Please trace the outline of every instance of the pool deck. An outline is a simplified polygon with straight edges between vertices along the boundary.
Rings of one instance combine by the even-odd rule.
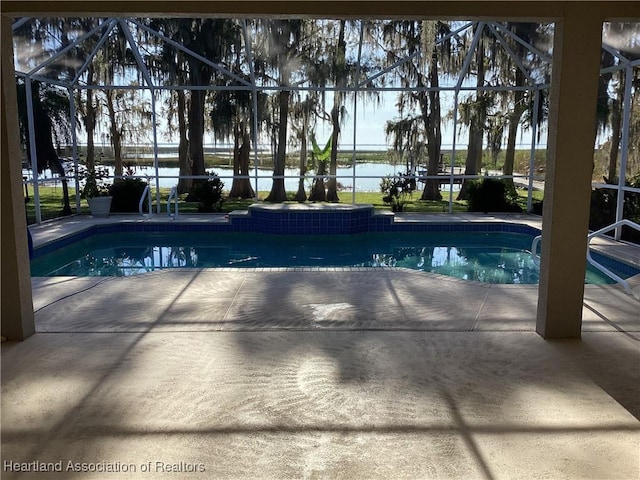
[[[2,478],[79,478],[378,479],[530,479],[545,478],[640,479],[640,302],[616,286],[585,285],[582,340],[546,341],[535,333],[537,286],[491,285],[401,269],[233,269],[161,271],[141,276],[113,278],[79,277],[33,278],[37,334],[23,342],[2,344],[2,461],[78,462],[104,462],[113,467],[132,464],[127,473],[3,473]],[[94,222],[133,221],[167,221],[166,215],[148,219],[113,217],[98,220],[78,217],[31,228],[36,245]],[[540,227],[540,217],[476,215],[404,215],[396,221],[514,221]],[[609,240],[598,240],[598,248],[637,260],[637,249]],[[177,221],[226,221],[224,216],[180,216]],[[640,287],[640,277],[631,280],[635,290]]]

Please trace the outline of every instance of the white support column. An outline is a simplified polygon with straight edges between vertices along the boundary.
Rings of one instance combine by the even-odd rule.
[[[0,156],[1,170],[1,199],[0,205],[2,221],[1,238],[1,297],[0,301],[1,311],[1,334],[11,340],[22,340],[32,335],[35,331],[27,235],[27,229],[22,185],[21,156],[19,140],[17,104],[13,60],[13,47],[11,21],[9,17],[1,16],[1,38],[0,47],[2,51],[1,60],[1,123],[0,139],[2,147]]]
[[[568,4],[564,18],[555,24],[548,147],[543,218],[541,264],[536,331],[545,338],[579,338],[581,333],[591,181],[593,150],[596,132],[595,119],[601,45],[602,20],[581,5]]]

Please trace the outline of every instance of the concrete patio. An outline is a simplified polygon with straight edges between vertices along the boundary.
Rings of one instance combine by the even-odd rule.
[[[537,287],[483,284],[401,269],[317,269],[306,271],[279,269],[218,269],[156,272],[142,276],[114,278],[53,277],[32,279],[37,333],[24,342],[2,344],[2,478],[141,478],[227,478],[231,479],[336,478],[530,479],[545,478],[636,479],[640,472],[640,303],[616,286],[585,286],[582,340],[544,341],[535,331]],[[44,468],[47,462],[62,472],[11,472],[17,468]]]

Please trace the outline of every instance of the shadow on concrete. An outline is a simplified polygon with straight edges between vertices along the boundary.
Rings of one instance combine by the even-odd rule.
[[[76,461],[166,461],[206,462],[208,470],[202,477],[265,478],[375,478],[517,478],[628,475],[636,473],[640,386],[637,342],[619,329],[585,333],[582,341],[548,342],[530,331],[471,331],[487,309],[487,286],[458,291],[454,283],[430,282],[402,272],[383,272],[377,276],[321,272],[218,275],[196,270],[185,275],[162,277],[163,298],[153,283],[109,282],[111,295],[78,295],[43,306],[37,319],[51,331],[58,325],[62,333],[38,333],[23,343],[2,345],[2,458],[17,461],[72,459]],[[498,309],[494,320],[522,328],[516,315]],[[83,478],[83,473],[67,472],[62,478]]]

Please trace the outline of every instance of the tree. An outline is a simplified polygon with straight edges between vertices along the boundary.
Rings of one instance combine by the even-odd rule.
[[[179,19],[165,23],[167,30],[171,31],[172,37],[191,51],[215,63],[222,64],[229,58],[234,50],[239,50],[241,45],[240,27],[237,22],[230,19],[198,19]],[[196,88],[190,90],[190,99],[188,111],[188,136],[189,154],[192,165],[192,176],[205,175],[204,151],[205,109],[206,90]],[[216,70],[210,65],[191,55],[184,55],[188,68],[188,84],[193,87],[209,86]]]
[[[487,120],[487,141],[491,156],[491,162],[493,169],[497,169],[498,156],[502,148],[502,143],[504,136],[504,129],[508,122],[507,115],[500,112],[496,113],[489,113]]]
[[[465,175],[477,175],[481,171],[483,156],[483,139],[486,132],[494,166],[501,147],[506,128],[506,147],[503,175],[512,176],[514,172],[516,137],[525,112],[529,112],[527,120],[530,126],[532,121],[535,102],[532,94],[524,88],[528,85],[533,89],[535,79],[549,79],[549,63],[540,57],[534,44],[546,42],[547,26],[535,23],[520,22],[508,23],[501,27],[483,25],[480,32],[474,26],[474,35],[479,36],[475,51],[467,53],[475,55],[476,81],[476,94],[460,104],[460,116],[462,123],[469,126],[469,139],[465,169]],[[464,180],[458,199],[467,199],[470,182]],[[537,120],[540,125],[544,120],[544,104],[540,101]],[[514,180],[508,177],[505,181],[508,192],[515,194]],[[483,86],[515,87],[500,91],[480,90]],[[497,28],[512,32],[503,39]],[[540,99],[544,102],[543,94]],[[516,42],[515,37],[521,40]]]
[[[405,87],[418,86],[419,90],[402,92],[398,96],[397,104],[401,117],[396,126],[402,127],[405,132],[413,130],[421,134],[411,137],[416,144],[406,148],[420,152],[419,144],[426,144],[428,157],[427,176],[435,176],[439,173],[442,139],[440,94],[438,90],[440,71],[451,72],[455,65],[451,61],[457,37],[449,37],[450,27],[447,22],[415,21],[390,21],[383,24],[383,35],[387,49],[387,64],[392,65],[408,55],[416,58],[404,62],[394,71],[399,78],[401,85]],[[426,179],[421,200],[441,200],[438,179]],[[421,128],[413,127],[404,122],[404,112],[413,112],[418,109],[419,114],[408,117],[409,121],[423,123]],[[423,89],[428,86],[433,88],[428,91]]]
[[[303,202],[307,200],[307,197],[304,183],[308,165],[308,144],[307,139],[315,124],[315,120],[319,115],[319,99],[316,92],[307,92],[303,100],[295,102],[292,111],[292,121],[291,126],[294,133],[294,140],[298,143],[300,152],[299,163],[299,172],[300,176],[298,184],[298,189],[294,198],[297,202]],[[324,193],[324,185],[322,188]]]
[[[38,82],[31,82],[31,93],[33,108],[33,132],[30,131],[28,119],[27,104],[27,91],[24,83],[20,82],[17,86],[18,107],[20,124],[21,140],[26,149],[27,157],[31,162],[32,154],[30,135],[33,134],[35,146],[35,156],[37,160],[37,174],[41,173],[48,168],[61,178],[63,190],[63,206],[62,215],[71,215],[71,211],[67,181],[64,167],[56,152],[53,141],[55,137],[56,143],[61,144],[62,137],[68,142],[70,136],[69,113],[69,104],[68,97],[60,92],[54,87],[44,86]]]
[[[601,73],[599,83],[597,109],[597,125],[600,133],[610,132],[608,141],[609,149],[608,169],[606,180],[613,181],[618,175],[617,168],[622,132],[622,125],[624,94],[628,80],[625,67],[612,72]],[[637,52],[640,35],[640,23],[629,23],[609,22],[604,24],[604,43],[610,47],[617,49],[627,60],[634,61],[640,58]],[[601,69],[617,66],[621,63],[608,49],[603,48],[601,58]],[[634,74],[632,80],[632,103],[634,103],[638,95],[637,74]],[[637,145],[633,145],[634,136],[629,132],[631,142],[629,150],[631,154],[638,149]],[[630,130],[634,130],[634,118],[639,118],[632,113]]]
[[[336,86],[333,96],[333,105],[331,109],[330,116],[332,128],[331,141],[331,154],[329,166],[329,171],[330,177],[327,183],[327,193],[326,200],[330,202],[339,202],[337,190],[337,157],[341,123],[342,123],[345,116],[344,102],[346,95],[343,89],[346,85],[349,74],[349,70],[351,66],[347,63],[346,54],[345,29],[346,20],[340,20],[338,23],[338,29],[337,42],[330,57],[331,61],[330,75],[334,79]]]
[[[300,203],[307,199],[305,188],[305,175],[309,166],[314,169],[316,174],[312,184],[309,200],[314,201],[327,201],[325,178],[327,165],[331,155],[330,144],[333,137],[330,137],[326,148],[321,152],[315,141],[315,129],[318,118],[330,122],[331,118],[329,113],[325,112],[323,107],[326,99],[326,90],[311,90],[303,93],[299,91],[293,93],[290,122],[292,131],[291,142],[293,146],[299,148],[299,175],[298,188],[294,199]],[[329,27],[332,23],[325,20],[305,21],[299,57],[308,75],[307,80],[311,86],[326,87],[330,75],[329,54],[329,38],[332,34]],[[311,140],[312,146],[310,163],[308,159],[308,140]]]
[[[266,55],[264,67],[269,67],[277,73],[277,84],[281,87],[277,95],[278,101],[277,106],[278,116],[277,123],[278,131],[276,155],[274,159],[272,189],[264,201],[273,202],[282,202],[287,200],[284,177],[286,161],[287,131],[290,99],[291,91],[285,87],[290,87],[293,73],[292,69],[298,53],[302,37],[303,25],[303,20],[292,20],[276,19],[274,20],[265,20],[263,24],[264,32],[268,38],[264,46]]]
[[[86,94],[86,100],[82,102],[81,90],[77,90],[76,95],[76,105],[86,131],[87,144],[85,160],[85,164],[88,169],[95,168],[95,147],[94,140],[97,121],[98,105],[95,101],[95,91],[90,88],[85,90]],[[94,82],[95,74],[93,63],[90,63],[87,69],[87,84],[91,86]]]
[[[251,134],[253,130],[253,92],[245,90],[219,90],[214,92],[211,97],[211,124],[213,131],[217,138],[226,139],[232,139],[234,145],[233,152],[233,169],[234,177],[229,194],[229,198],[255,198],[255,192],[249,178],[251,142]],[[258,95],[258,117],[262,118],[266,109],[264,105],[266,101],[266,95],[262,93]],[[239,176],[245,178],[235,178]]]
[[[122,152],[122,144],[124,140],[136,140],[145,136],[149,129],[151,122],[151,108],[148,102],[140,99],[140,92],[133,90],[118,90],[108,89],[103,91],[109,119],[109,137],[114,153],[114,177],[122,177],[124,171]]]
[[[178,134],[179,136],[178,153],[179,163],[179,175],[191,176],[192,172],[193,165],[189,156],[189,144],[187,134],[188,127],[187,124],[187,104],[185,90],[176,90],[175,95],[177,102]],[[177,185],[178,193],[186,193],[191,189],[193,182],[192,178],[180,178]]]
[[[312,143],[312,163],[316,172],[309,197],[309,201],[326,201],[326,189],[324,179],[326,172],[327,161],[331,156],[332,140],[331,136],[322,150],[317,144],[314,133],[312,133],[310,138]]]
[[[513,175],[514,171],[516,136],[524,113],[529,109],[533,109],[534,103],[528,91],[517,89],[507,93],[510,101],[508,119],[507,141],[503,171],[503,175]],[[509,36],[506,41],[516,56],[529,68],[530,74],[537,70],[536,75],[543,78],[549,75],[549,65],[540,59],[526,62],[528,52],[526,47]],[[543,38],[545,34],[537,23],[521,22],[517,23],[507,23],[506,28],[513,32],[516,36],[528,44],[533,45]],[[501,62],[500,66],[506,77],[513,77],[514,87],[522,87],[526,85],[526,80],[524,72],[514,64],[513,58],[509,57]],[[509,190],[515,190],[513,179],[508,177],[505,182]],[[542,121],[544,117],[538,116],[538,122]],[[515,70],[514,74],[510,73]]]
[[[482,161],[484,130],[487,117],[487,109],[494,102],[491,94],[485,91],[479,89],[485,86],[485,48],[484,25],[482,25],[483,30],[480,34],[479,40],[474,53],[475,57],[476,77],[476,87],[478,87],[474,96],[469,98],[467,102],[461,103],[459,111],[463,123],[469,126],[467,155],[465,165],[465,175],[476,175],[480,172]],[[468,197],[469,179],[464,179],[457,200],[466,200]],[[477,25],[474,28],[474,34],[476,34]]]
[[[249,178],[251,143],[252,136],[257,136],[258,132],[254,131],[257,127],[254,123],[254,115],[258,124],[264,123],[267,115],[267,95],[263,92],[232,88],[241,86],[242,82],[237,79],[220,77],[217,86],[228,86],[230,90],[216,90],[211,93],[210,98],[212,107],[211,116],[211,126],[216,138],[232,139],[234,145],[233,154],[233,167],[234,177],[229,194],[230,198],[252,198],[256,195]],[[229,60],[233,65],[232,69],[241,81],[247,84],[251,83],[252,77],[251,72],[260,68],[250,53],[252,46],[244,44],[244,48],[234,48]],[[247,69],[247,62],[253,62]],[[248,28],[248,23],[244,23],[244,28]]]
[[[85,128],[87,143],[85,159],[85,164],[88,169],[95,169],[95,145],[94,140],[97,123],[97,117],[100,111],[100,105],[95,99],[95,93],[94,89],[89,88],[85,90],[85,100],[82,96],[82,90],[75,90],[75,98],[76,110]],[[85,42],[78,44],[75,50],[75,55],[81,63],[90,55],[89,45]],[[89,31],[98,25],[98,19],[92,18],[82,18],[77,20],[81,29],[85,31]],[[87,66],[85,74],[85,80],[87,85],[95,85],[96,75],[94,62],[90,62]]]
[[[34,130],[33,134],[36,148],[35,154],[38,161],[38,174],[47,168],[62,177],[63,195],[63,215],[71,214],[68,187],[64,166],[53,145],[53,139],[59,147],[61,143],[69,143],[71,135],[69,97],[57,88],[36,81],[31,83],[33,110]],[[79,35],[95,25],[95,20],[58,18],[41,18],[27,22],[14,31],[14,36],[25,37],[25,42],[32,50],[29,57],[32,67],[36,67],[68,47],[71,43],[73,35]],[[68,53],[69,57],[64,56],[48,65],[46,75],[55,78],[59,75],[68,78],[74,78],[77,72],[78,59],[82,59],[86,55],[81,46],[77,45]],[[19,83],[18,88],[19,112],[22,140],[27,152],[27,156],[31,161],[31,147],[29,127],[27,119],[26,89],[24,83]]]
[[[323,22],[324,30],[320,37],[322,42],[318,52],[323,59],[314,65],[315,71],[311,82],[318,86],[325,86],[329,83],[334,86],[333,96],[331,109],[327,117],[331,124],[331,156],[329,164],[329,173],[330,177],[327,183],[327,201],[338,202],[337,162],[341,129],[346,119],[347,113],[346,102],[357,95],[366,101],[371,100],[375,102],[381,97],[372,87],[378,82],[370,81],[368,87],[356,93],[348,90],[347,85],[357,84],[361,81],[360,77],[365,76],[375,67],[366,60],[367,53],[375,46],[375,23],[364,21],[351,21],[343,20]],[[354,42],[356,33],[363,44],[364,57],[358,59],[347,51],[347,41]],[[357,31],[356,26],[360,27]]]
[[[428,157],[427,176],[437,175],[440,167],[442,138],[441,125],[441,110],[440,91],[435,89],[439,86],[439,61],[447,66],[449,71],[451,64],[450,60],[452,49],[451,39],[440,41],[450,33],[450,28],[447,22],[424,22],[423,23],[423,42],[424,55],[431,54],[429,65],[429,79],[430,85],[433,89],[428,92],[428,107],[425,108],[426,102],[421,102],[424,120],[427,142]],[[421,200],[441,200],[439,179],[427,179],[422,193]]]
[[[177,131],[178,139],[178,154],[179,178],[177,188],[179,194],[190,192],[194,179],[181,177],[192,176],[192,164],[189,154],[188,123],[188,115],[189,93],[185,90],[172,90],[166,99],[167,131],[170,140]],[[159,47],[160,53],[152,53],[147,55],[147,61],[150,66],[150,72],[157,81],[174,85],[186,85],[188,81],[188,66],[185,58],[186,54],[171,44],[157,37],[149,37],[148,41],[156,47],[152,52],[157,52]],[[175,41],[179,40],[177,31],[179,19],[153,19],[148,22],[152,28],[165,34]]]
[[[388,121],[385,128],[385,134],[388,140],[391,140],[393,149],[398,154],[400,161],[404,161],[405,165],[405,171],[413,175],[424,150],[425,144],[423,140],[425,136],[420,116],[414,116],[412,117],[406,117],[393,121]]]
[[[151,117],[151,110],[148,103],[140,100],[136,91],[132,90],[125,91],[117,88],[102,88],[102,98],[96,98],[97,103],[102,101],[108,116],[107,130],[114,156],[114,175],[121,178],[124,172],[122,149],[122,142],[127,138],[137,138],[142,135],[148,130]],[[124,33],[121,25],[117,25],[111,32],[102,49],[95,54],[86,70],[86,81],[92,85],[95,81],[107,86],[111,86],[119,80],[131,82],[134,86],[141,83],[142,73]],[[88,103],[84,106],[85,118],[85,126],[89,121],[87,134],[91,139],[89,146],[93,147],[93,130],[99,123],[93,117],[100,106],[93,107],[93,94],[87,94]],[[91,168],[93,159],[89,158],[88,168]]]

